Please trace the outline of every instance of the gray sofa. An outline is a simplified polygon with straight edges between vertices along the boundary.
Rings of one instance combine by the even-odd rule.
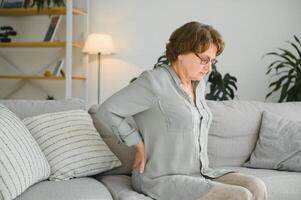
[[[263,111],[268,110],[280,114],[285,117],[293,119],[301,119],[301,102],[287,103],[267,103],[251,101],[228,101],[220,102],[208,101],[208,104],[213,114],[214,118],[212,125],[210,129],[208,144],[208,153],[211,167],[232,169],[244,173],[254,175],[261,178],[266,184],[268,191],[269,200],[281,200],[285,199],[294,200],[301,200],[301,173],[262,169],[256,169],[241,167],[249,158],[255,147],[258,136]],[[42,181],[32,186],[15,199],[22,200],[32,200],[39,199],[48,200],[52,199],[63,200],[81,200],[85,199],[90,200],[94,199],[105,200],[115,199],[122,200],[150,200],[152,199],[132,190],[130,181],[131,167],[135,153],[134,147],[129,147],[119,144],[117,138],[112,135],[106,135],[100,133],[103,139],[122,162],[122,166],[92,177],[77,178],[66,181]],[[44,113],[70,110],[77,109],[86,109],[84,102],[78,99],[68,99],[70,100],[48,101],[14,100],[4,100],[0,102],[6,106],[21,119],[32,116]],[[88,109],[98,130],[99,126],[97,116],[98,105],[95,105]]]

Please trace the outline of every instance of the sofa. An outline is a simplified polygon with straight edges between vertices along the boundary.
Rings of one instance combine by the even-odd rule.
[[[207,101],[214,117],[209,133],[208,144],[208,154],[211,167],[231,169],[240,172],[256,176],[262,179],[267,187],[269,200],[281,200],[285,199],[294,200],[301,200],[301,172],[283,171],[269,169],[260,169],[243,167],[244,163],[250,159],[250,155],[255,149],[259,135],[263,111],[271,111],[291,120],[301,119],[301,102],[279,103],[268,103],[252,101],[245,101],[232,100],[223,102]],[[18,200],[33,200],[37,199],[50,200],[54,199],[61,200],[84,200],[109,200],[113,199],[122,200],[151,200],[151,198],[134,191],[131,186],[131,168],[135,153],[135,148],[126,146],[120,143],[117,138],[113,135],[100,132],[102,138],[114,154],[118,157],[122,164],[121,166],[105,172],[91,176],[78,178],[62,181],[53,181],[45,180],[32,185],[16,198]],[[98,105],[94,105],[87,109],[85,103],[81,99],[71,98],[73,99],[61,100],[0,100],[0,104],[4,105],[21,119],[45,113],[49,113],[79,109],[88,111],[97,130],[101,130],[97,115],[98,109]]]

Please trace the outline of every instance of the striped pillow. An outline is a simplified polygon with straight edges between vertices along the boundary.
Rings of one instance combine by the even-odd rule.
[[[4,106],[5,105],[0,104],[0,200],[10,200],[15,198],[32,185],[49,177],[50,173],[50,167],[44,155],[35,140],[18,117]]]
[[[51,171],[50,180],[67,180],[76,177],[80,177],[92,175],[109,170],[113,168],[121,165],[121,163],[117,157],[113,154],[104,142],[95,128],[92,120],[90,116],[86,111],[80,110],[71,110],[73,111],[68,111],[53,113],[49,113],[28,118],[22,120],[27,127],[40,146],[50,165]]]

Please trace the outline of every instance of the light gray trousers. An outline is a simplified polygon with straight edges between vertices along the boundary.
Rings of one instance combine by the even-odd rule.
[[[247,175],[239,173],[230,173],[220,177],[212,180],[215,186],[207,193],[203,196],[196,200],[267,200],[267,190],[265,185],[263,181],[255,176]]]

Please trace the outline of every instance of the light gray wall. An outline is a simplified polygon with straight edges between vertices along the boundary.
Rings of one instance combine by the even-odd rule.
[[[266,69],[272,58],[261,59],[264,54],[279,47],[287,47],[285,40],[291,40],[294,33],[301,38],[301,28],[300,24],[301,14],[301,0],[213,0],[208,1],[200,0],[189,0],[185,1],[175,0],[154,0],[150,1],[142,0],[90,0],[90,32],[107,33],[112,35],[116,48],[116,54],[112,56],[103,56],[101,62],[101,102],[123,87],[127,85],[132,78],[139,75],[143,70],[151,69],[160,55],[164,52],[166,43],[172,31],[184,23],[195,20],[212,25],[221,32],[225,39],[226,43],[225,51],[219,58],[218,68],[223,74],[228,72],[238,78],[238,97],[243,100],[256,100],[263,101],[265,96],[268,92],[268,78],[265,74]],[[40,49],[34,49],[30,51],[25,51],[21,49],[0,49],[1,53],[8,56],[29,73],[34,72],[58,54],[58,50]],[[38,17],[14,18],[0,17],[0,25],[11,24],[18,30],[19,35],[16,40],[42,40],[47,29],[49,17]],[[45,91],[56,94],[58,98],[64,98],[64,83],[60,81],[33,81],[22,89],[11,97],[13,98],[45,98]],[[88,106],[97,102],[97,56],[89,56],[90,63],[88,69]],[[0,95],[7,93],[21,81],[5,80],[0,80]],[[83,70],[81,50],[75,48],[75,74]],[[73,95],[84,98],[82,82],[75,81]],[[10,68],[4,61],[0,59],[0,70],[2,74],[14,73],[14,69]],[[77,17],[74,21],[75,28],[81,26],[81,17]],[[267,101],[275,101],[279,98],[274,96]],[[37,83],[40,87],[36,87]]]
[[[229,0],[225,1],[219,0],[189,0],[185,1],[173,0],[154,0],[150,1],[132,0],[91,0],[90,17],[90,32],[108,33],[112,35],[116,48],[116,55],[102,58],[101,87],[101,102],[121,88],[128,84],[129,80],[143,71],[152,68],[157,59],[164,51],[165,45],[172,31],[182,24],[191,21],[198,21],[212,25],[221,32],[225,39],[226,43],[225,51],[219,58],[218,68],[223,74],[228,72],[238,78],[238,97],[243,100],[258,100],[263,101],[265,96],[268,92],[268,78],[265,74],[266,68],[270,62],[269,58],[261,59],[264,54],[278,47],[287,47],[285,40],[291,40],[294,33],[301,37],[301,28],[300,24],[301,14],[300,10],[301,6],[301,0]],[[90,87],[90,104],[96,101],[96,79],[97,61],[96,57],[90,57],[91,76],[94,88]],[[275,101],[279,98],[275,96],[267,101]]]

